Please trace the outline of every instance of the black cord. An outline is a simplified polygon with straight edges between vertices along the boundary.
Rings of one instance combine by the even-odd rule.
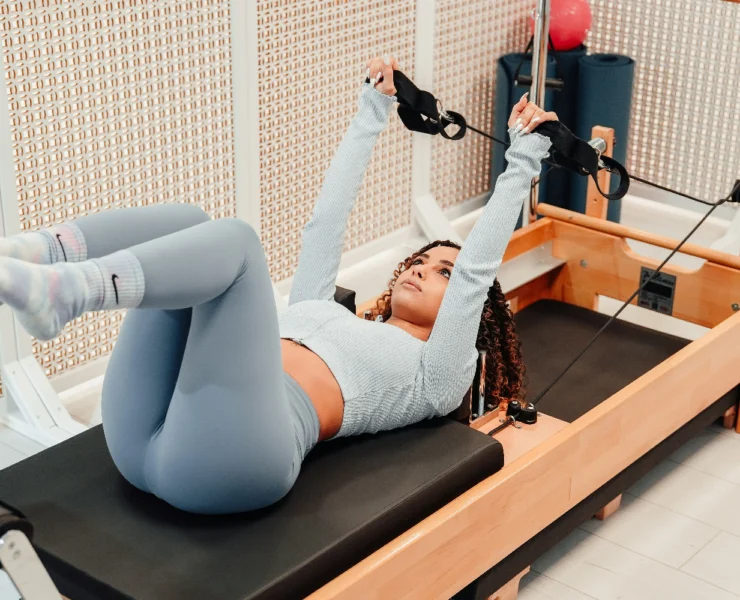
[[[638,177],[632,174],[629,175],[631,179],[651,186],[683,197],[696,202],[709,206],[715,206],[716,203],[711,202],[694,197],[689,195],[660,185]]]
[[[630,174],[631,179],[677,195],[707,206],[716,206],[716,203],[700,199],[684,193],[655,183]],[[498,143],[507,148],[512,145],[468,124],[466,124],[467,128],[479,134],[480,135]],[[563,167],[547,160],[546,160],[544,162],[550,166],[551,170],[559,168]],[[540,180],[545,176],[543,175]]]
[[[482,136],[494,141],[508,148],[512,145],[495,137],[466,123],[466,127]],[[562,168],[562,166],[550,161],[546,159],[543,162],[551,167],[551,171],[553,169]]]
[[[648,284],[657,276],[669,261],[680,249],[717,208],[726,202],[731,198],[732,194],[716,203],[711,203],[711,208],[680,243],[672,250],[668,256],[640,286],[620,308],[601,328],[586,345],[567,366],[543,391],[538,394],[532,402],[535,405],[552,389],[593,344],[603,332],[626,308],[632,301],[644,288]]]

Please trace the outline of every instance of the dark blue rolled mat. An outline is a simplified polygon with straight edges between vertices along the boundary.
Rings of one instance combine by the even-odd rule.
[[[557,67],[557,76],[564,81],[563,89],[553,94],[553,110],[558,114],[559,120],[571,130],[575,131],[578,109],[577,105],[578,99],[579,70],[580,60],[586,56],[587,49],[583,44],[573,50],[553,53]],[[570,201],[572,178],[569,171],[562,169],[556,169],[546,175],[543,183],[545,190],[545,194],[540,193],[540,201],[559,207],[567,207]]]
[[[579,76],[576,126],[572,131],[579,137],[585,140],[590,140],[592,127],[598,125],[613,128],[615,132],[614,158],[621,163],[625,163],[627,152],[635,63],[630,57],[616,54],[594,54],[581,58],[579,68]],[[586,177],[572,174],[571,192],[568,208],[575,211],[584,212],[588,181]],[[619,222],[621,214],[621,201],[609,201],[607,219],[614,222]],[[619,181],[614,176],[611,186],[611,191],[615,191]]]
[[[501,56],[497,64],[497,81],[494,120],[493,125],[494,130],[493,135],[504,142],[510,142],[508,134],[508,121],[512,108],[525,92],[530,90],[529,86],[514,86],[514,80],[516,69],[524,56],[524,60],[519,75],[531,75],[531,54],[513,53]],[[505,158],[506,147],[492,141],[492,188],[495,188],[495,184],[498,177],[506,168],[507,162]],[[556,77],[556,62],[552,56],[548,56],[547,77]],[[547,90],[545,97],[545,106],[547,110],[553,110],[554,94],[552,90]],[[546,193],[547,179],[540,188],[540,195]]]

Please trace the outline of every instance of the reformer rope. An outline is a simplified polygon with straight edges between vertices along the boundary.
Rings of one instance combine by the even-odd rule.
[[[644,281],[638,288],[605,323],[586,345],[571,361],[550,384],[530,402],[536,406],[541,399],[565,376],[574,365],[590,348],[600,336],[609,326],[631,303],[665,266],[689,239],[719,206],[729,201],[740,185],[739,181],[729,196],[715,203],[711,203],[711,208],[693,228],[689,233],[669,254],[659,266],[654,270],[653,274]]]
[[[740,203],[740,179],[736,182],[730,194],[717,202],[709,202],[629,174],[624,167],[610,157],[602,156],[586,142],[577,138],[560,123],[546,122],[538,128],[546,130],[553,143],[552,160],[542,161],[552,167],[539,177],[540,182],[556,168],[566,168],[581,175],[591,175],[600,193],[608,199],[620,199],[625,195],[629,187],[630,178],[710,207],[710,209],[652,273],[606,322],[585,346],[547,387],[531,401],[534,406],[562,379],[603,333],[660,272],[718,207],[728,202]],[[430,93],[419,89],[403,74],[396,72],[398,96],[400,104],[398,113],[405,126],[411,130],[432,135],[439,134],[448,139],[458,140],[463,138],[467,129],[508,148],[510,144],[469,124],[461,114],[445,110],[441,103]],[[596,173],[602,168],[611,173],[619,173],[620,185],[614,193],[608,193],[600,188]],[[460,129],[450,136],[445,130],[451,124],[457,125]],[[532,189],[537,184],[533,182]]]
[[[691,196],[637,177],[630,173],[630,178],[660,189],[711,207],[708,211],[692,229],[678,244],[652,273],[606,322],[584,347],[556,377],[552,382],[531,401],[533,405],[537,405],[542,399],[570,370],[577,362],[592,346],[601,335],[633,301],[649,283],[651,283],[667,264],[680,250],[688,241],[691,237],[719,206],[731,201],[738,201],[734,198],[740,191],[740,180],[737,181],[732,191],[724,198],[714,203]],[[507,147],[511,145],[473,127],[468,124],[467,128]],[[558,165],[555,165],[540,177],[540,181],[555,168],[562,168]]]

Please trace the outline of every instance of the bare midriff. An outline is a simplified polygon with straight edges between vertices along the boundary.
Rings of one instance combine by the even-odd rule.
[[[317,414],[320,426],[319,442],[333,437],[339,430],[342,423],[344,404],[341,388],[330,369],[322,359],[308,348],[288,339],[281,339],[281,344],[283,368],[302,388],[312,402]]]

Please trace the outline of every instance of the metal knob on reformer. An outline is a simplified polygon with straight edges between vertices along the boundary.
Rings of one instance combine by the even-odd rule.
[[[538,414],[536,407],[533,403],[529,402],[523,404],[516,399],[508,403],[505,417],[501,419],[501,424],[489,432],[488,435],[493,437],[498,433],[510,426],[512,426],[517,429],[521,429],[523,424],[531,425],[536,423]]]
[[[607,142],[603,138],[597,137],[589,141],[588,144],[596,150],[599,156],[599,167],[603,168],[605,167],[604,163],[600,159],[601,155],[607,150]]]

